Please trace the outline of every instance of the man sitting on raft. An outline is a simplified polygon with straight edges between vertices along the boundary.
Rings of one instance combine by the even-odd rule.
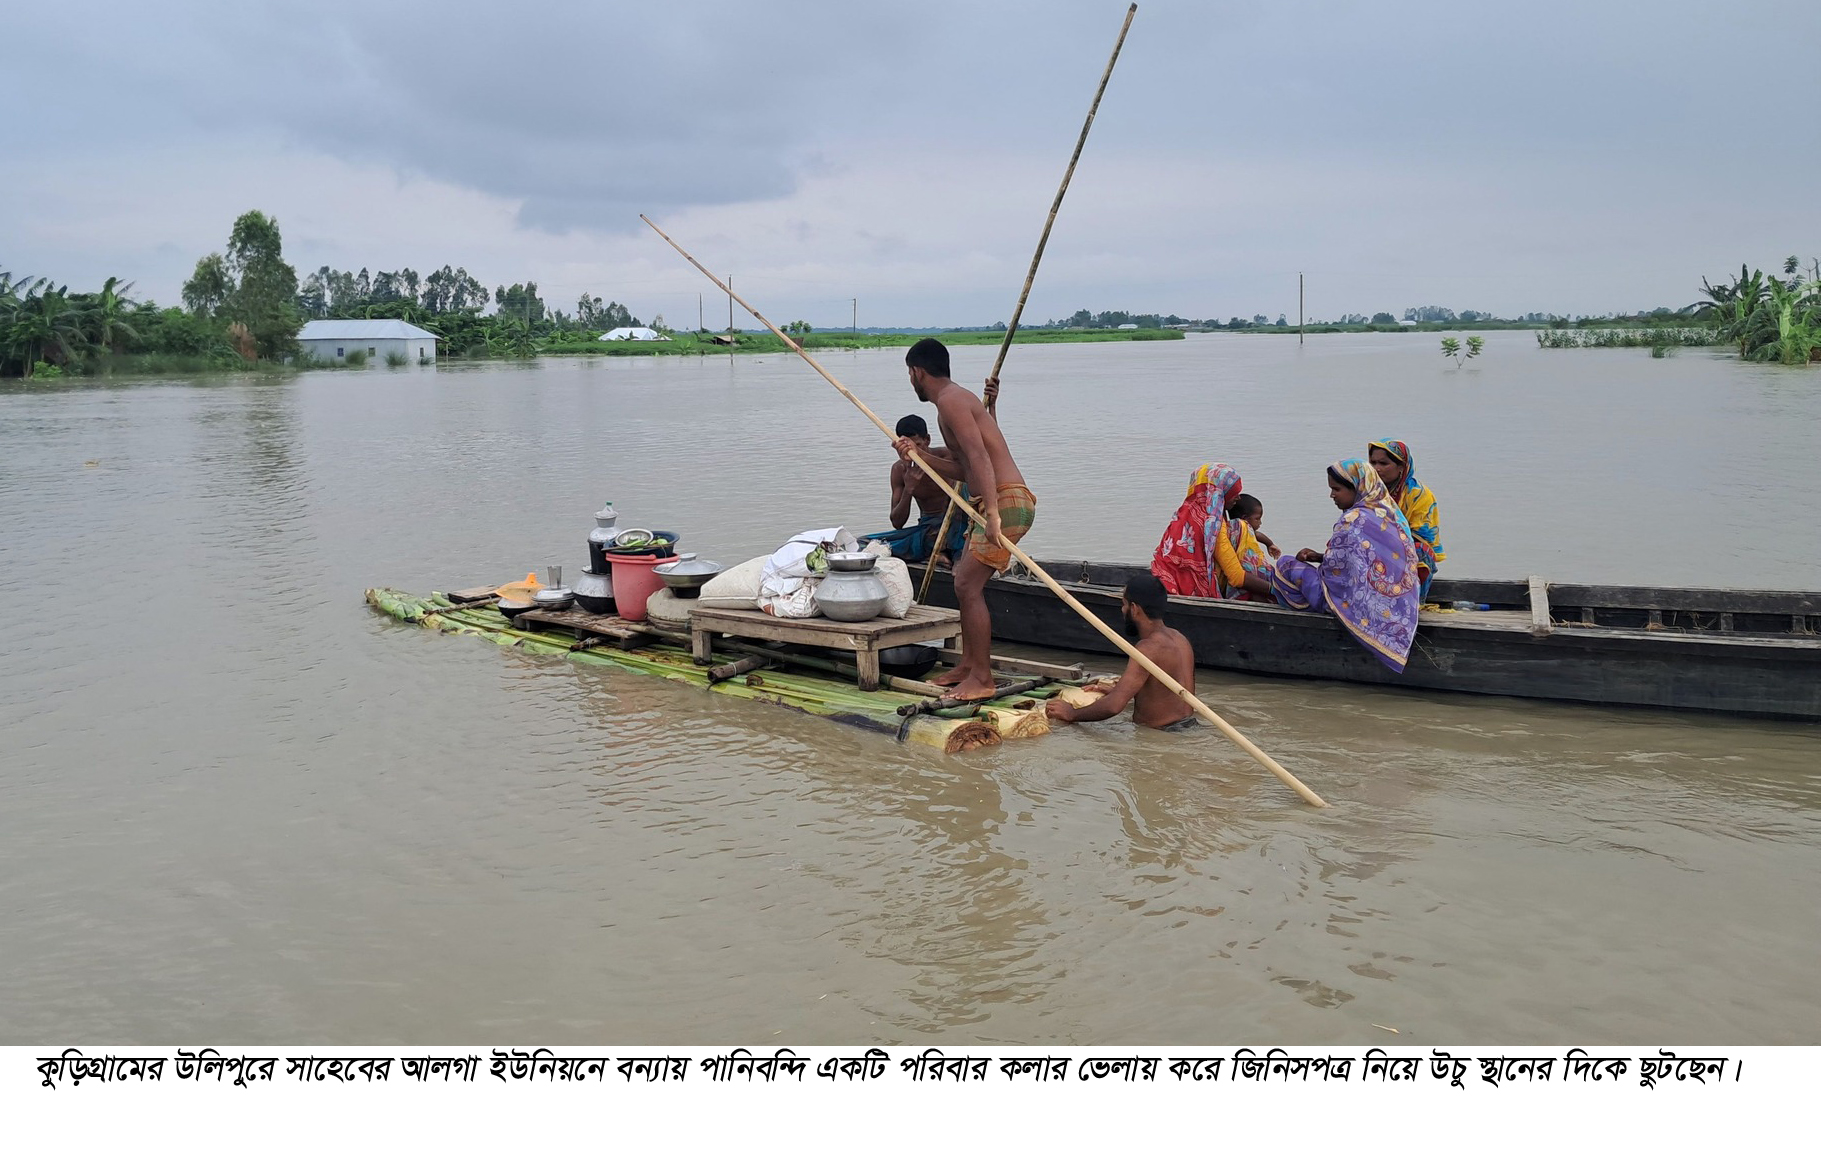
[[[1078,710],[1063,699],[1051,699],[1045,707],[1050,718],[1066,723],[1102,721],[1118,715],[1135,702],[1133,723],[1166,731],[1178,731],[1194,727],[1198,724],[1189,705],[1135,661],[1130,661],[1116,684],[1094,703]],[[1194,688],[1194,655],[1188,640],[1163,621],[1167,595],[1162,582],[1152,573],[1140,573],[1128,581],[1122,600],[1125,634],[1135,646],[1185,688]]]
[[[893,463],[890,475],[891,498],[890,515],[891,530],[860,537],[862,545],[871,540],[880,540],[888,543],[894,556],[913,562],[926,561],[933,549],[950,499],[918,466],[907,458],[902,457]],[[914,440],[924,457],[952,458],[947,447],[932,447],[928,428],[922,416],[911,414],[899,420],[895,429],[897,436]],[[967,522],[958,515],[951,521],[939,564],[948,565],[960,554],[966,539]],[[913,502],[920,514],[915,525],[907,525]],[[956,485],[965,493],[965,485]]]
[[[947,347],[932,337],[915,343],[905,355],[910,382],[918,398],[937,407],[938,425],[948,449],[947,457],[919,452],[937,474],[954,483],[964,481],[971,486],[996,486],[993,494],[975,500],[975,509],[984,516],[987,525],[972,524],[966,534],[966,553],[957,561],[953,576],[963,640],[961,663],[933,682],[949,688],[943,697],[960,701],[990,698],[996,686],[991,671],[991,622],[983,587],[994,573],[1008,568],[1012,555],[999,543],[1001,534],[1015,543],[1027,533],[1034,519],[1035,497],[1025,485],[996,420],[977,397],[951,380]],[[917,441],[901,435],[892,446],[907,460]],[[996,379],[987,379],[988,392],[996,390]]]

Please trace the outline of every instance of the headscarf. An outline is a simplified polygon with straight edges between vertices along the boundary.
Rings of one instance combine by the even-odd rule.
[[[1371,509],[1386,515],[1406,537],[1414,537],[1405,516],[1390,495],[1389,489],[1368,461],[1349,458],[1330,466],[1329,472],[1354,488],[1357,496],[1353,508]]]
[[[1432,573],[1446,557],[1439,535],[1439,509],[1433,493],[1416,478],[1413,459],[1405,442],[1388,437],[1368,444],[1368,458],[1374,448],[1383,449],[1403,466],[1404,474],[1395,496],[1395,501],[1406,517],[1420,556]]]
[[[1311,566],[1289,557],[1278,559],[1274,579],[1278,600],[1293,609],[1327,611],[1339,619],[1351,634],[1389,668],[1402,673],[1416,629],[1420,599],[1416,551],[1408,524],[1377,473],[1365,460],[1343,460],[1329,467],[1329,475],[1355,488],[1356,499],[1337,521],[1319,566]]]

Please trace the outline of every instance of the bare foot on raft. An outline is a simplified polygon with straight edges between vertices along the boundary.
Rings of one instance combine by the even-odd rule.
[[[929,681],[936,686],[949,687],[962,683],[966,676],[964,668],[957,666]]]
[[[942,699],[953,702],[967,702],[991,699],[996,691],[996,686],[990,677],[983,680],[973,677],[966,677],[957,681],[951,681],[956,684],[942,695]]]

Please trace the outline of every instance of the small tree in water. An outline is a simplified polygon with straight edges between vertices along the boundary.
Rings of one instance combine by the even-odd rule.
[[[1455,361],[1458,371],[1468,360],[1480,357],[1483,348],[1484,340],[1482,336],[1467,336],[1464,350],[1460,340],[1452,336],[1446,336],[1441,339],[1441,349],[1445,356]]]

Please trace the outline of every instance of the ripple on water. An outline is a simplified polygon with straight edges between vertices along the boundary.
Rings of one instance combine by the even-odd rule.
[[[9,1041],[55,1035],[424,1041],[481,1033],[568,1041],[705,1042],[778,1033],[794,1041],[1177,1042],[1233,1037],[1376,1044],[1389,1023],[1407,1040],[1650,1040],[1670,1021],[1688,1035],[1766,1042],[1821,1038],[1810,987],[1821,946],[1801,885],[1821,836],[1816,734],[1811,728],[1405,693],[1202,673],[1206,699],[1335,804],[1309,811],[1211,729],[1172,737],[1114,722],[951,760],[797,713],[393,623],[359,605],[366,586],[448,587],[579,562],[589,515],[610,495],[626,520],[681,530],[688,546],[727,562],[826,518],[823,501],[873,499],[883,475],[882,445],[784,365],[721,361],[314,373],[258,387],[229,378],[0,397],[0,581],[17,588],[126,569],[134,594],[97,622],[34,621],[11,633],[0,683],[0,874]],[[1173,436],[1086,437],[1063,420],[1095,372],[1172,411],[1194,411],[1208,351],[1126,346],[1124,357],[1021,352],[1061,415],[1011,415],[1048,510],[1033,549],[1138,556],[1186,469],[1208,458],[1191,417]],[[1472,473],[1486,453],[1430,435],[1425,462],[1446,486],[1464,572],[1552,572],[1561,530],[1530,533]],[[1248,487],[1269,494],[1275,534],[1326,528],[1319,501],[1296,496],[1307,455],[1272,441],[1290,427],[1267,348],[1231,350],[1247,459]],[[1628,466],[1535,446],[1540,475],[1578,477],[1601,548],[1576,562],[1652,568],[1623,504]],[[1814,581],[1812,521],[1771,497],[1746,528],[1721,514],[1748,567]],[[1751,435],[1749,413],[1712,413],[1712,387],[1650,403],[1731,450],[1774,451],[1819,421],[1813,404],[1778,402],[1774,435]],[[1499,438],[1549,407],[1512,389],[1434,424]],[[897,355],[840,355],[844,378],[883,403],[904,395]],[[1362,378],[1403,379],[1418,418],[1429,384],[1392,349],[1364,351]],[[1342,404],[1307,438],[1338,450],[1396,423],[1353,419]],[[700,462],[701,419],[738,421],[712,478],[676,476]],[[813,471],[778,469],[807,433],[826,449]],[[1760,480],[1776,471],[1756,456],[1715,473]],[[1080,475],[1124,455],[1146,451],[1121,478]],[[1734,407],[1758,391],[1727,383]]]

